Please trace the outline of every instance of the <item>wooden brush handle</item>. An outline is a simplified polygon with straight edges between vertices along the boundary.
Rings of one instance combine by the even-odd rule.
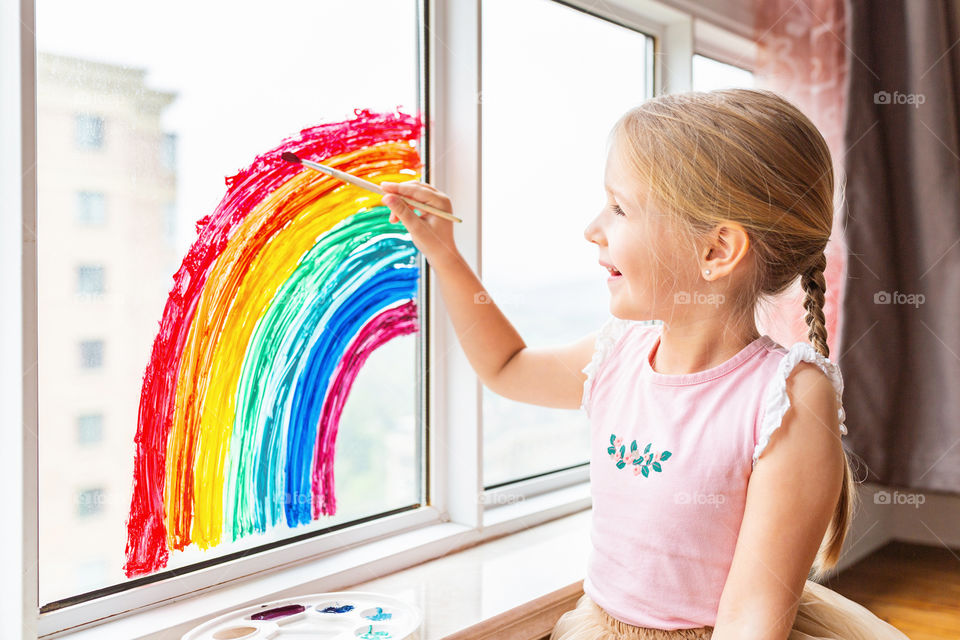
[[[462,219],[455,216],[450,213],[438,208],[403,196],[399,196],[407,205],[413,208],[422,210],[454,222],[462,222]]]

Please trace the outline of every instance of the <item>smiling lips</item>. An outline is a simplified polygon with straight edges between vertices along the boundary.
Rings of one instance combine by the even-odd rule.
[[[618,277],[622,275],[618,270],[611,265],[600,260],[599,264],[606,268],[610,274],[611,277]]]

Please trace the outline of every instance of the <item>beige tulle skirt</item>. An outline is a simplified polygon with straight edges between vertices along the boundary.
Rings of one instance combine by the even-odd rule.
[[[807,580],[789,640],[910,640],[907,636],[861,605],[818,583]],[[613,618],[585,594],[577,602],[576,608],[563,614],[551,633],[550,640],[701,640],[711,638],[713,627],[708,626],[689,629],[663,630],[635,626]]]

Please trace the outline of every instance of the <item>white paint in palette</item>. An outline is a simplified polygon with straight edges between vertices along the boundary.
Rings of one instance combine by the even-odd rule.
[[[393,596],[370,592],[340,591],[306,595],[247,607],[221,615],[205,622],[183,635],[181,640],[307,640],[414,640],[418,638],[423,616],[419,608]]]

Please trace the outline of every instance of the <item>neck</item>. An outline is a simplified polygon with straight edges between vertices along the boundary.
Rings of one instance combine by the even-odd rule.
[[[760,336],[753,319],[737,323],[728,318],[708,318],[684,323],[664,323],[660,341],[653,358],[652,366],[656,372],[668,375],[680,375],[694,373],[715,367],[730,359]]]

